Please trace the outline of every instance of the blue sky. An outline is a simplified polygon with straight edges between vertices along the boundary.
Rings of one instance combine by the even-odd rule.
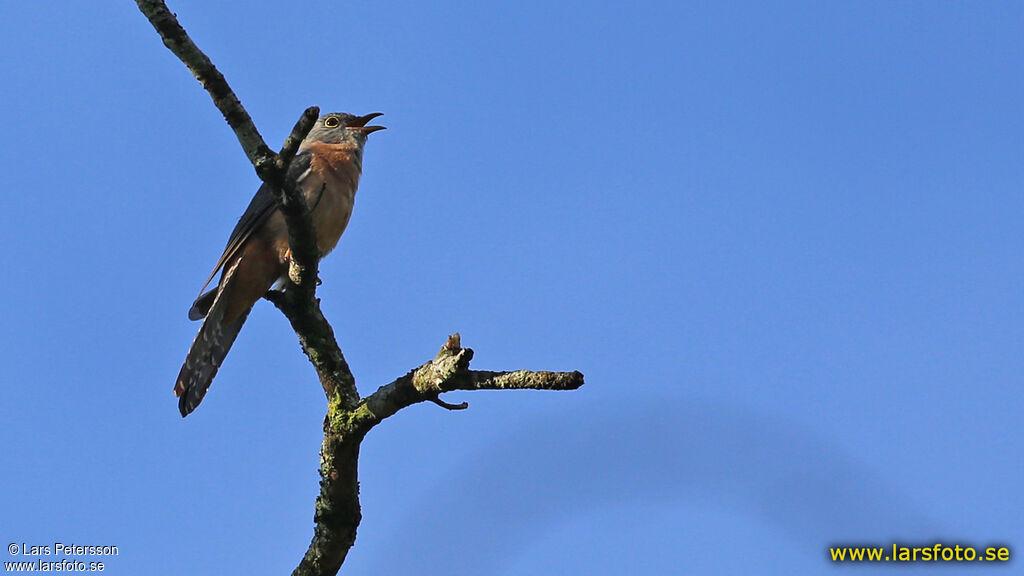
[[[1024,8],[1014,3],[853,2],[759,3],[309,3],[176,1],[170,7],[231,82],[270,144],[278,146],[305,106],[357,113],[382,111],[389,130],[371,136],[354,217],[337,250],[322,264],[320,295],[364,395],[431,357],[449,333],[460,331],[478,369],[579,369],[588,381],[580,392],[451,394],[471,409],[453,414],[431,405],[412,406],[373,431],[362,446],[363,525],[342,574],[833,574],[825,552],[828,543],[942,542],[1024,547],[1024,375],[1024,107]],[[105,559],[110,574],[290,573],[310,540],[324,399],[286,321],[265,301],[254,311],[200,409],[182,421],[170,390],[197,327],[185,312],[259,181],[201,87],[163,46],[131,1],[99,3],[4,2],[1,51],[4,200],[0,218],[9,288],[0,306],[4,387],[0,531],[5,543],[117,545],[121,555]],[[858,566],[858,575],[908,570]],[[1021,560],[983,573],[1010,573]],[[978,573],[961,565],[942,573]]]

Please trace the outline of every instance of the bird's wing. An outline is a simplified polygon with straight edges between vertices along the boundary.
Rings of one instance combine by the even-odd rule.
[[[216,275],[240,250],[245,243],[252,235],[269,217],[279,206],[268,184],[263,184],[252,199],[248,207],[237,223],[231,234],[223,252],[212,271],[200,290],[201,295],[196,302],[203,298],[202,293]],[[288,176],[300,184],[310,174],[311,154],[303,153],[295,156],[289,167]]]

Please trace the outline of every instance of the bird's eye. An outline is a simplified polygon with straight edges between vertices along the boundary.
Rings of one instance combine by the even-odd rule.
[[[340,126],[340,122],[339,118],[332,116],[324,118],[323,125],[328,128],[335,128]]]

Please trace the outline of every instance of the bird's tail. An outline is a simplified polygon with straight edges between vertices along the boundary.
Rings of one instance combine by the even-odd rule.
[[[197,407],[205,395],[224,358],[230,349],[247,317],[249,310],[244,311],[228,325],[224,324],[226,310],[235,279],[238,261],[224,273],[205,319],[193,342],[178,376],[174,389],[175,395],[179,397],[179,410],[183,418]]]

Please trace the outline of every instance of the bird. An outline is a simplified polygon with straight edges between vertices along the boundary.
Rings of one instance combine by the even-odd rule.
[[[252,308],[271,288],[286,282],[291,252],[284,217],[270,187],[264,183],[258,190],[234,228],[223,252],[189,310],[189,320],[204,319],[184,361],[174,387],[182,417],[186,417],[200,404]],[[363,151],[368,135],[386,127],[368,125],[379,113],[357,116],[345,113],[331,113],[320,116],[300,145],[289,167],[287,177],[294,180],[304,195],[312,216],[321,259],[335,248],[350,219],[361,172]],[[204,292],[219,271],[221,276],[216,287]]]

